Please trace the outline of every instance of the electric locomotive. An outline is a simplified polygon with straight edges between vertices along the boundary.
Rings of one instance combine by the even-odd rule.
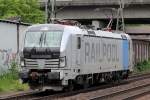
[[[22,78],[23,83],[28,83],[31,89],[42,89],[63,90],[61,89],[73,90],[77,86],[89,87],[91,85],[105,81],[115,80],[122,79],[127,79],[129,72],[133,71],[132,64],[132,41],[128,34],[122,33],[118,33],[106,31],[98,30],[86,29],[82,29],[76,26],[63,25],[57,24],[40,24],[38,25],[34,25],[29,27],[26,31],[24,42],[24,45],[22,49],[21,62],[22,70],[20,74],[21,80]]]

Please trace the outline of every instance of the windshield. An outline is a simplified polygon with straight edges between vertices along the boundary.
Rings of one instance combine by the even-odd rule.
[[[50,31],[46,32],[27,32],[26,34],[25,43],[25,47],[60,47],[62,37],[62,33],[64,32],[61,31]]]

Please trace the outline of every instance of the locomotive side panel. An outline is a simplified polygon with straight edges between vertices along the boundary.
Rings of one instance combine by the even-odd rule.
[[[123,40],[123,66],[124,70],[128,70],[129,62],[129,48],[128,45],[129,47],[128,43],[129,45],[128,40]]]
[[[83,74],[95,73],[104,72],[109,72],[113,71],[124,70],[123,65],[123,40],[121,39],[109,38],[94,36],[84,36],[82,40],[82,51],[81,55],[82,63],[81,67]],[[127,63],[126,61],[125,63]]]

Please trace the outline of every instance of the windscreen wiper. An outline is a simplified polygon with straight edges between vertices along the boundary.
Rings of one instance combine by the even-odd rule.
[[[46,33],[44,33],[44,44],[45,46],[47,42],[46,37]]]
[[[43,38],[44,33],[42,33],[40,37],[39,44],[41,46],[42,46]]]

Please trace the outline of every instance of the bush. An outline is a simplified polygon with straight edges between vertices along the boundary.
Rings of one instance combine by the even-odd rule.
[[[137,64],[135,67],[135,71],[140,72],[145,72],[150,71],[150,61],[143,60],[145,61],[138,63]]]
[[[6,72],[2,75],[0,77],[0,92],[7,91],[19,91],[28,89],[28,85],[26,84],[22,84],[19,82],[19,78],[18,74],[19,72],[18,71],[18,67],[16,62],[12,62],[11,65],[11,67],[8,72]]]

